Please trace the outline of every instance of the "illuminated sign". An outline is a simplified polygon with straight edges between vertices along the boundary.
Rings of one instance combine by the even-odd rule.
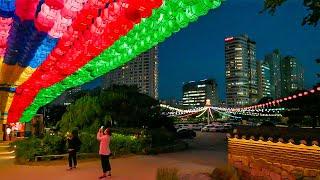
[[[226,42],[231,41],[235,38],[233,37],[229,37],[224,39],[225,41]]]

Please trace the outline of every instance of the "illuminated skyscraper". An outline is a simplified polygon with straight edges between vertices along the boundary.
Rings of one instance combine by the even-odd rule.
[[[271,53],[266,55],[265,58],[265,62],[268,63],[268,64],[270,68],[270,73],[271,97],[275,99],[278,98],[280,98],[282,94],[281,91],[282,87],[281,82],[281,67],[280,63],[282,58],[279,50],[275,50]]]
[[[258,79],[257,72],[256,49],[256,43],[249,39],[248,35],[239,35],[241,36],[231,37],[225,38],[225,59],[226,81],[226,102],[227,106],[232,107],[239,107],[255,103],[258,101]]]
[[[183,85],[183,99],[182,97],[183,106],[187,108],[199,107],[203,107],[205,105],[206,101],[206,100],[210,100],[211,105],[216,106],[217,106],[219,102],[217,90],[217,84],[215,80],[211,79],[204,79],[206,80],[196,81],[191,81]]]
[[[302,90],[304,87],[304,72],[302,66],[295,57],[291,56],[285,56],[281,61],[281,75],[282,87],[282,91],[281,93],[283,97],[291,94],[298,90]]]
[[[266,62],[262,62],[258,61],[257,64],[258,64],[257,68],[258,78],[258,89],[259,99],[263,98],[264,97],[271,97],[271,84],[270,82],[271,76],[269,64]]]
[[[130,85],[137,86],[140,92],[148,95],[156,99],[158,98],[158,47],[156,46],[148,51],[141,54],[133,60],[129,62],[123,66],[110,72],[105,75],[103,84],[103,88],[107,88],[113,85]]]

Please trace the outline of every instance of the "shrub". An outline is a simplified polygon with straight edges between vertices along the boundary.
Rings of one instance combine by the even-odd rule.
[[[16,158],[18,162],[33,161],[35,156],[44,154],[44,152],[41,145],[41,140],[37,138],[33,137],[23,140],[16,141],[12,143],[11,144],[12,148],[14,146],[16,146],[15,152]]]
[[[237,170],[231,166],[228,166],[220,168],[216,168],[212,171],[211,176],[211,178],[214,180],[238,180],[240,179],[238,175]]]
[[[115,133],[112,135],[112,139],[110,144],[110,148],[113,154],[116,155],[120,155],[132,153],[138,153],[142,152],[142,151],[145,146],[143,138],[137,138],[134,136],[127,136],[119,134],[115,134]]]
[[[143,134],[145,130],[140,128],[111,128],[111,131],[114,133],[126,135],[139,135]]]
[[[66,141],[64,137],[56,135],[52,135],[46,134],[42,140],[42,147],[45,155],[46,154],[61,154],[66,152]]]
[[[110,148],[113,154],[116,155],[122,155],[132,153],[141,153],[144,148],[145,148],[146,144],[146,142],[144,138],[136,138],[135,136],[131,136],[114,133],[113,132],[112,137],[110,144]],[[82,132],[79,136],[82,142],[82,146],[81,147],[80,152],[85,153],[98,153],[99,149],[99,141],[97,141],[96,136],[95,134],[83,133]]]
[[[149,132],[151,136],[152,140],[152,146],[155,147],[167,145],[174,144],[177,138],[176,137],[175,133],[171,132],[164,128],[157,128],[159,129],[154,129]]]
[[[86,133],[87,132],[84,132],[80,133],[79,137],[82,143],[80,150],[80,153],[98,153],[99,149],[99,143],[97,139],[96,138],[96,134]]]
[[[178,169],[174,168],[158,168],[157,171],[157,178],[155,179],[160,180],[176,180],[180,179],[178,177]]]

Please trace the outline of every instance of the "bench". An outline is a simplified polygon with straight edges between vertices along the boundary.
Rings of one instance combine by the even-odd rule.
[[[68,157],[68,154],[62,154],[58,155],[47,155],[39,156],[35,156],[35,162],[36,162],[41,158],[59,158]],[[81,153],[77,154],[78,157],[89,156],[96,157],[99,155],[96,153]]]

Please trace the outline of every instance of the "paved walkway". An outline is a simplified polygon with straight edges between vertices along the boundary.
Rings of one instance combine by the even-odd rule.
[[[3,142],[1,143],[0,144],[0,169],[3,167],[1,166],[9,165],[7,164],[13,165],[13,161],[11,160],[13,160],[15,156],[13,151],[9,151],[9,142]],[[0,171],[1,173],[1,170]]]
[[[187,173],[208,172],[212,171],[212,167],[210,166],[201,165],[194,163],[178,161],[167,158],[160,157],[154,156],[135,156],[131,157],[123,158],[111,160],[112,168],[112,178],[108,179],[131,180],[153,180],[156,176],[156,172],[158,167],[174,167],[179,169],[183,173]],[[63,165],[58,162],[54,162],[59,164],[40,166],[12,166],[2,167],[0,171],[1,179],[19,180],[24,179],[29,180],[69,180],[73,179],[78,180],[82,180],[99,179],[97,178],[101,173],[100,162],[97,160],[89,162],[81,162],[81,160],[77,169],[69,171],[66,170],[67,166]]]
[[[159,167],[171,167],[178,168],[180,173],[187,173],[192,174],[202,172],[211,172],[214,168],[226,164],[226,144],[224,140],[225,134],[199,134],[197,139],[191,141],[192,149],[190,150],[181,152],[164,154],[153,156],[136,156],[114,159],[111,160],[112,169],[112,178],[107,179],[132,180],[152,180],[156,178],[156,172]],[[24,179],[29,180],[76,180],[85,180],[98,179],[101,173],[100,160],[87,161],[80,161],[77,169],[70,171],[66,171],[67,165],[67,161],[54,161],[35,166],[14,165],[12,164],[0,165],[0,169],[1,179],[18,180]]]

